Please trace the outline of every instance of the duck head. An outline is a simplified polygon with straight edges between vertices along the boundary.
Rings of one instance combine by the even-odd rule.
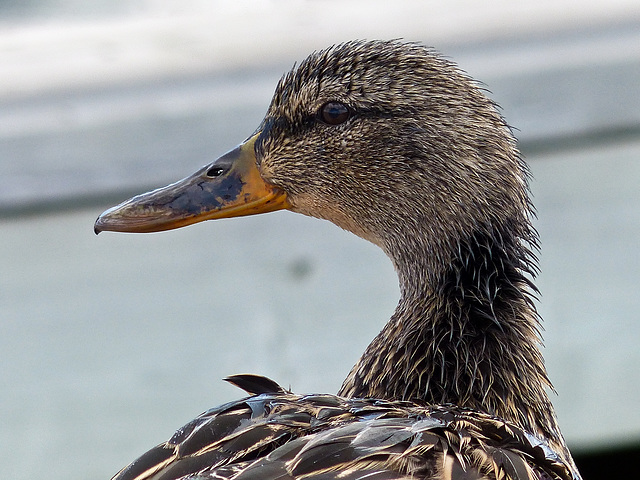
[[[131,199],[103,213],[96,222],[94,231],[149,232],[171,229],[210,219],[248,215],[284,209],[327,220],[380,246],[391,257],[400,272],[417,257],[429,259],[428,271],[436,272],[451,250],[472,233],[499,224],[525,225],[528,208],[525,167],[521,163],[511,133],[495,107],[476,84],[453,65],[421,45],[393,41],[350,42],[314,53],[280,80],[266,116],[254,134],[241,145],[182,181]]]

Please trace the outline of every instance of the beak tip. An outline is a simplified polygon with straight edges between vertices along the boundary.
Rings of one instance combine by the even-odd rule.
[[[105,215],[106,211],[97,218],[94,224],[93,229],[95,234],[97,235],[103,232],[104,231],[109,230],[108,225],[108,221],[105,221]]]

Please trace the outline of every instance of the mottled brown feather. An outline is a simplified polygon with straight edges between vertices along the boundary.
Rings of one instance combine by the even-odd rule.
[[[204,413],[166,443],[158,446],[119,473],[113,480],[237,479],[300,479],[305,478],[394,479],[412,478],[437,479],[576,479],[567,464],[542,441],[517,426],[486,414],[451,406],[428,407],[409,402],[355,399],[323,395],[300,396],[288,393],[276,394],[263,394],[227,404]],[[321,419],[321,412],[326,408],[327,398],[342,413]]]

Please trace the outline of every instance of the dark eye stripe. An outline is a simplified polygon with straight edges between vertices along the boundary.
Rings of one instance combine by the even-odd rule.
[[[326,103],[320,108],[319,115],[320,120],[329,125],[338,125],[347,121],[351,115],[350,109],[344,104],[340,102],[332,101]]]

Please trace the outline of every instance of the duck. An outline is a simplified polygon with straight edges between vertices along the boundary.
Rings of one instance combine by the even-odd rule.
[[[226,479],[476,479],[581,479],[559,426],[549,394],[552,389],[541,352],[541,319],[536,311],[538,234],[532,224],[534,212],[529,189],[530,174],[510,127],[481,85],[430,47],[401,40],[354,40],[314,52],[280,79],[266,114],[256,130],[237,147],[179,182],[133,197],[99,215],[93,230],[137,233],[156,232],[187,226],[201,221],[266,213],[285,209],[330,222],[380,247],[389,257],[398,275],[400,299],[392,316],[352,368],[337,394],[295,394],[268,378],[250,374],[234,375],[225,379],[247,392],[243,398],[208,410],[116,474],[113,480]]]

